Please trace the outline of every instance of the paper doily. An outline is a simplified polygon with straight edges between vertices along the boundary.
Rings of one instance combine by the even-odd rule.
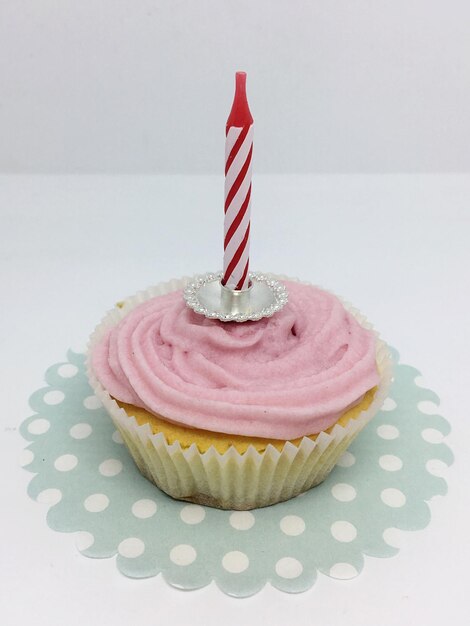
[[[170,585],[186,589],[203,587],[214,580],[223,591],[233,596],[248,596],[258,591],[268,582],[282,591],[300,592],[313,586],[318,572],[340,579],[354,578],[363,568],[364,556],[387,557],[399,552],[394,544],[396,529],[413,530],[424,528],[431,520],[428,502],[433,496],[446,494],[447,485],[441,473],[454,460],[451,451],[442,441],[450,429],[448,422],[435,412],[439,399],[435,393],[418,385],[419,372],[415,368],[397,362],[390,396],[379,413],[353,443],[325,482],[295,499],[266,508],[243,512],[224,511],[173,500],[140,475],[110,419],[89,387],[84,370],[85,355],[68,351],[68,361],[51,366],[46,373],[47,386],[31,395],[30,404],[36,414],[24,421],[20,429],[24,438],[32,442],[23,452],[22,464],[35,475],[27,488],[31,497],[50,504],[46,522],[53,530],[77,533],[77,546],[85,556],[101,558],[116,557],[117,568],[128,577],[141,578],[162,574]]]

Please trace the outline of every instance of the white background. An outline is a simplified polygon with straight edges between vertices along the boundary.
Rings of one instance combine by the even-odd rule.
[[[159,577],[143,581],[129,581],[117,572],[114,562],[87,559],[76,552],[72,537],[49,530],[45,520],[45,507],[26,497],[27,472],[17,466],[23,442],[17,432],[20,421],[31,414],[27,401],[31,392],[43,386],[43,373],[50,364],[63,360],[68,345],[82,350],[91,330],[116,301],[153,283],[191,272],[200,272],[220,266],[222,219],[220,205],[222,177],[99,177],[0,177],[0,201],[3,223],[0,231],[2,316],[0,331],[3,401],[0,438],[1,524],[0,613],[6,626],[72,626],[215,625],[296,624],[300,626],[400,626],[404,624],[468,626],[469,618],[468,574],[470,559],[469,527],[470,437],[468,348],[470,340],[468,277],[470,220],[470,176],[273,176],[254,177],[252,249],[253,267],[301,277],[323,285],[349,299],[373,321],[385,339],[400,350],[404,362],[420,368],[427,382],[442,398],[441,412],[454,428],[448,440],[457,460],[448,472],[449,494],[431,501],[432,519],[426,530],[404,534],[404,546],[397,557],[382,560],[367,558],[363,573],[354,581],[335,581],[321,576],[311,591],[290,597],[269,587],[251,599],[230,600],[214,587],[186,593],[169,588]]]
[[[234,71],[240,69],[248,71],[248,93],[256,124],[254,165],[257,172],[402,172],[468,171],[470,167],[470,80],[470,2],[464,0],[62,0],[0,0],[0,172],[219,173],[223,150],[223,132],[232,96]]]
[[[0,174],[0,243],[2,410],[0,417],[0,622],[6,626],[101,626],[259,624],[378,626],[469,624],[468,575],[470,559],[469,457],[470,423],[468,416],[469,364],[470,175],[441,174],[470,171],[470,4],[464,0],[207,1],[77,0],[0,0]],[[237,68],[248,71],[250,101],[256,123],[251,257],[253,268],[297,276],[323,285],[354,302],[401,353],[404,361],[418,367],[442,399],[441,413],[453,424],[448,441],[457,458],[448,473],[449,495],[431,501],[432,521],[424,531],[403,534],[400,554],[392,559],[367,559],[363,573],[353,581],[333,581],[321,575],[311,591],[298,595],[283,594],[269,587],[249,600],[227,598],[214,587],[186,593],[168,587],[159,577],[138,582],[120,576],[112,560],[88,560],[76,552],[72,537],[51,531],[45,523],[45,507],[26,497],[28,474],[17,466],[23,443],[17,431],[19,423],[30,414],[28,396],[43,384],[43,372],[52,363],[63,360],[68,346],[83,350],[89,333],[114,301],[160,280],[221,267],[223,133]]]

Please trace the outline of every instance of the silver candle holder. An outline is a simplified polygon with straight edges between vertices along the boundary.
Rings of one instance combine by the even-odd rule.
[[[266,274],[255,272],[249,272],[250,284],[249,289],[239,290],[233,290],[222,285],[222,272],[216,272],[197,277],[184,288],[183,296],[187,304],[193,311],[210,319],[217,319],[224,322],[237,322],[256,321],[266,317],[270,317],[282,309],[288,303],[288,293],[286,287],[279,281]]]

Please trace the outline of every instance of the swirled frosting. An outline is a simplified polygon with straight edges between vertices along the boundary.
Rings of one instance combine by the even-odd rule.
[[[141,407],[168,420],[190,427],[232,434],[280,439],[291,439],[320,432],[330,426],[349,408],[360,402],[366,392],[378,384],[374,334],[360,325],[335,296],[316,287],[285,281],[289,291],[289,303],[273,317],[239,324],[206,319],[187,308],[179,291],[156,297],[139,305],[114,326],[95,347],[91,356],[92,367],[99,381],[116,400]]]

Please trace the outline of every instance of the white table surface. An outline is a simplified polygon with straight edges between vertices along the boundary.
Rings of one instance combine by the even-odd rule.
[[[354,302],[401,353],[403,361],[420,368],[428,385],[441,396],[441,412],[454,426],[448,441],[457,459],[447,474],[449,493],[431,501],[432,521],[424,531],[403,534],[403,546],[398,556],[388,559],[366,558],[363,573],[352,581],[336,581],[320,575],[314,587],[306,593],[289,596],[268,586],[256,596],[241,600],[227,597],[214,586],[186,593],[171,588],[159,577],[143,580],[128,580],[117,571],[113,560],[92,560],[77,553],[72,536],[51,531],[45,522],[45,506],[32,501],[25,493],[30,474],[18,467],[18,456],[24,444],[17,430],[21,421],[32,413],[28,407],[29,393],[42,386],[46,367],[63,359],[68,346],[83,350],[89,333],[113,302],[153,283],[181,275],[215,269],[221,265],[223,181],[221,177],[182,177],[20,176],[0,177],[0,274],[2,298],[0,336],[3,405],[0,420],[0,467],[2,502],[0,518],[0,622],[6,626],[29,624],[40,626],[178,624],[305,624],[363,626],[414,624],[469,624],[470,517],[469,512],[470,371],[469,358],[470,175],[260,176],[254,179],[252,233],[252,267],[315,281]]]

